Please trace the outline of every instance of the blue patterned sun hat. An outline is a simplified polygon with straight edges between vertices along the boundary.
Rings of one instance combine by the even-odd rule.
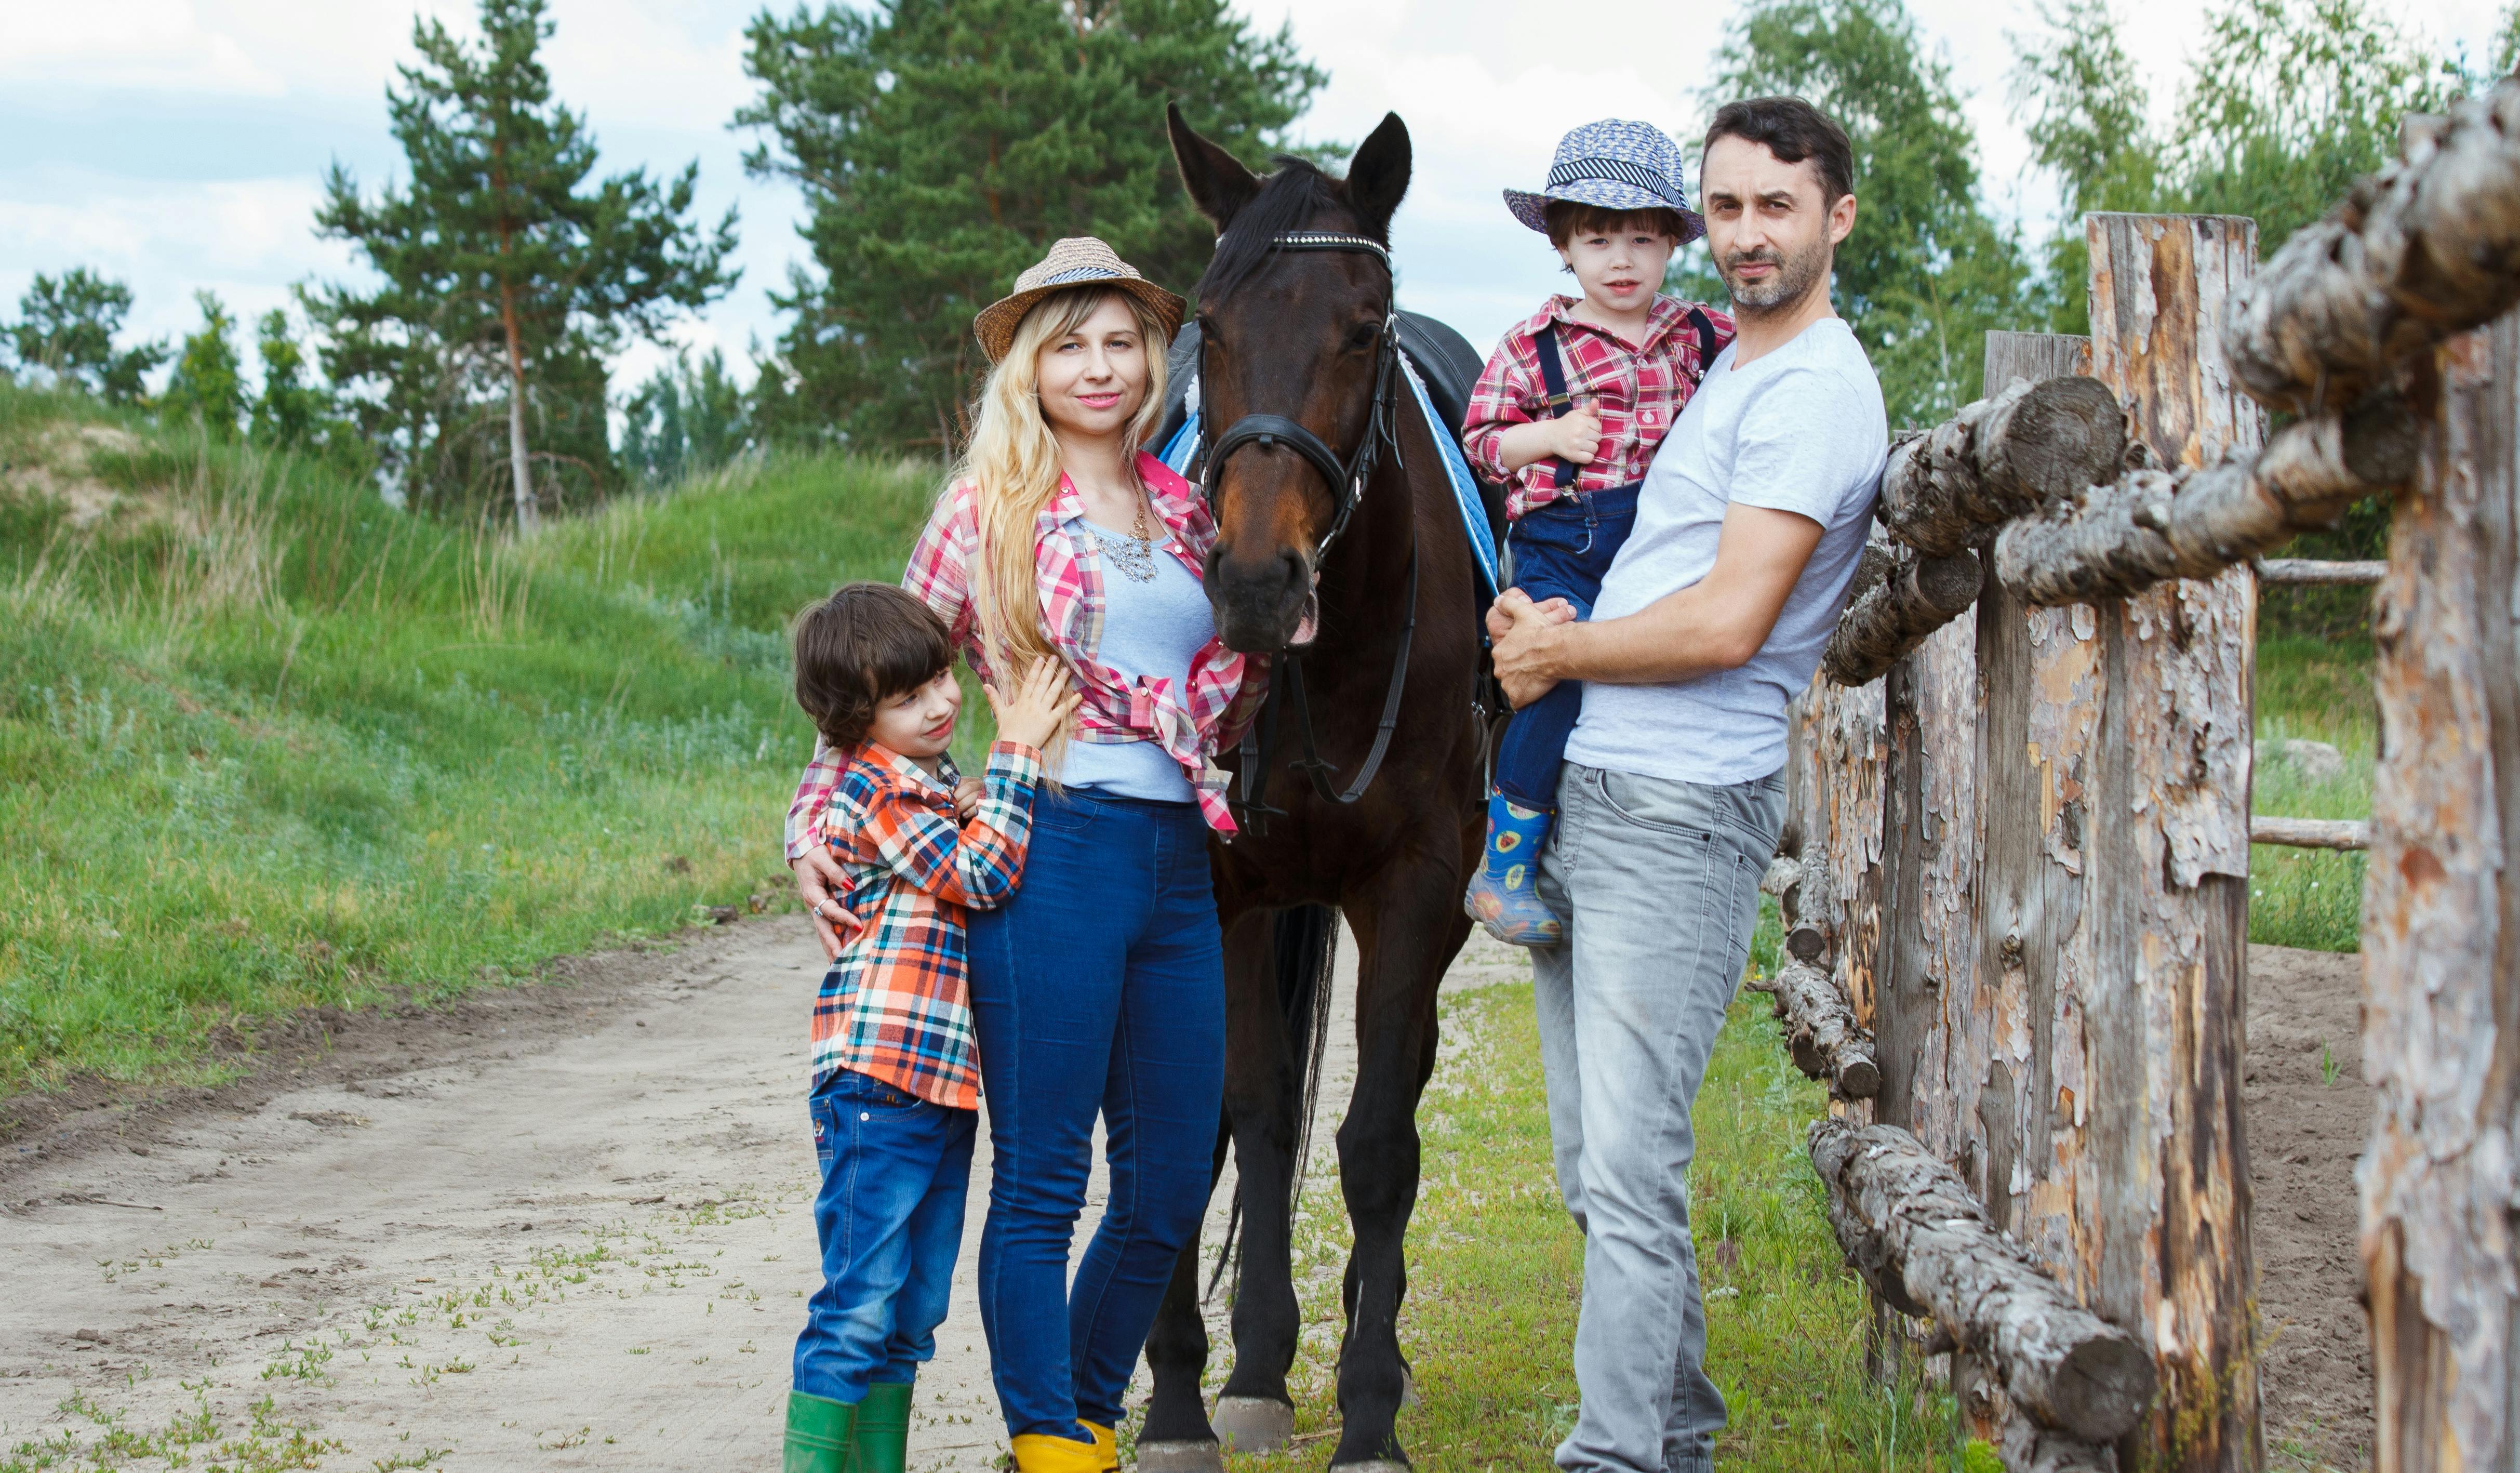
[[[1516,218],[1533,230],[1546,233],[1545,207],[1550,200],[1565,200],[1622,211],[1665,207],[1679,213],[1684,227],[1683,244],[1697,239],[1704,232],[1702,217],[1688,207],[1680,180],[1683,168],[1680,149],[1668,135],[1650,123],[1607,118],[1572,129],[1559,142],[1544,190],[1538,193],[1507,189],[1503,197]]]

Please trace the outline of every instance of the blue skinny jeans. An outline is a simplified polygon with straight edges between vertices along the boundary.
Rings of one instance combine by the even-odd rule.
[[[1640,482],[1551,501],[1514,522],[1507,533],[1512,554],[1514,582],[1536,602],[1561,596],[1575,607],[1579,619],[1589,620],[1613,557],[1634,529]],[[1496,749],[1495,789],[1522,807],[1554,812],[1563,755],[1582,709],[1582,684],[1571,680],[1558,682],[1545,697],[1513,713]]]
[[[1086,1439],[1079,1418],[1116,1427],[1123,1397],[1182,1249],[1196,1235],[1209,1192],[1223,1090],[1224,994],[1221,943],[1210,879],[1206,827],[1195,807],[1070,790],[1036,794],[1030,848],[1020,888],[1007,906],[970,915],[969,953],[973,1008],[992,1148],[990,1203],[977,1263],[978,1294],[996,1387],[1010,1433]],[[1110,1189],[1100,1226],[1069,1284],[1068,1254],[1086,1198],[1096,1115],[1103,1120]]]
[[[824,1284],[808,1299],[806,1323],[794,1350],[793,1384],[796,1391],[850,1404],[863,1401],[870,1383],[906,1384],[934,1353],[933,1330],[947,1314],[954,1265],[959,1254],[977,1112],[935,1105],[864,1074],[841,1069],[829,1077],[810,1102],[821,1183],[813,1209],[824,1267]]]

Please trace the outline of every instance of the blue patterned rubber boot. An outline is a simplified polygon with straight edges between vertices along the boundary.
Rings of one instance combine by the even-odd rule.
[[[1541,901],[1536,889],[1540,854],[1553,820],[1553,813],[1522,807],[1499,793],[1490,798],[1488,831],[1480,868],[1471,881],[1464,896],[1464,911],[1492,936],[1505,944],[1526,947],[1557,944],[1563,938],[1563,922]]]

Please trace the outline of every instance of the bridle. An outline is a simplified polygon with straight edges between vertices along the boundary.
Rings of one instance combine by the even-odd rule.
[[[1235,420],[1208,447],[1201,472],[1201,488],[1213,508],[1219,475],[1228,457],[1245,445],[1283,445],[1303,458],[1325,481],[1336,502],[1331,524],[1316,546],[1316,566],[1344,532],[1387,448],[1394,467],[1401,466],[1395,409],[1400,378],[1395,270],[1386,247],[1364,236],[1323,232],[1284,232],[1273,238],[1272,250],[1307,252],[1344,252],[1369,254],[1383,263],[1390,285],[1377,343],[1373,387],[1367,425],[1355,448],[1343,458],[1310,430],[1287,416],[1251,413]],[[1345,788],[1334,785],[1335,769],[1320,757],[1306,693],[1302,650],[1286,650],[1276,658],[1281,672],[1241,741],[1235,806],[1255,831],[1265,831],[1267,817],[1285,815],[1264,800],[1282,704],[1289,702],[1304,755],[1289,765],[1304,772],[1322,801],[1353,806],[1370,787],[1386,754],[1395,728],[1414,640],[1418,568],[1417,544],[1413,537],[1404,598],[1405,616],[1376,733],[1361,768]]]

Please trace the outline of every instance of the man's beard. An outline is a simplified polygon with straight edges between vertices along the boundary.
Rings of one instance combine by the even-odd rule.
[[[1717,269],[1730,293],[1736,315],[1759,315],[1790,307],[1801,301],[1819,280],[1828,271],[1833,255],[1831,245],[1824,237],[1803,252],[1789,257],[1768,246],[1717,259]],[[1746,284],[1736,279],[1735,271],[1749,263],[1772,263],[1779,268],[1762,282]]]

